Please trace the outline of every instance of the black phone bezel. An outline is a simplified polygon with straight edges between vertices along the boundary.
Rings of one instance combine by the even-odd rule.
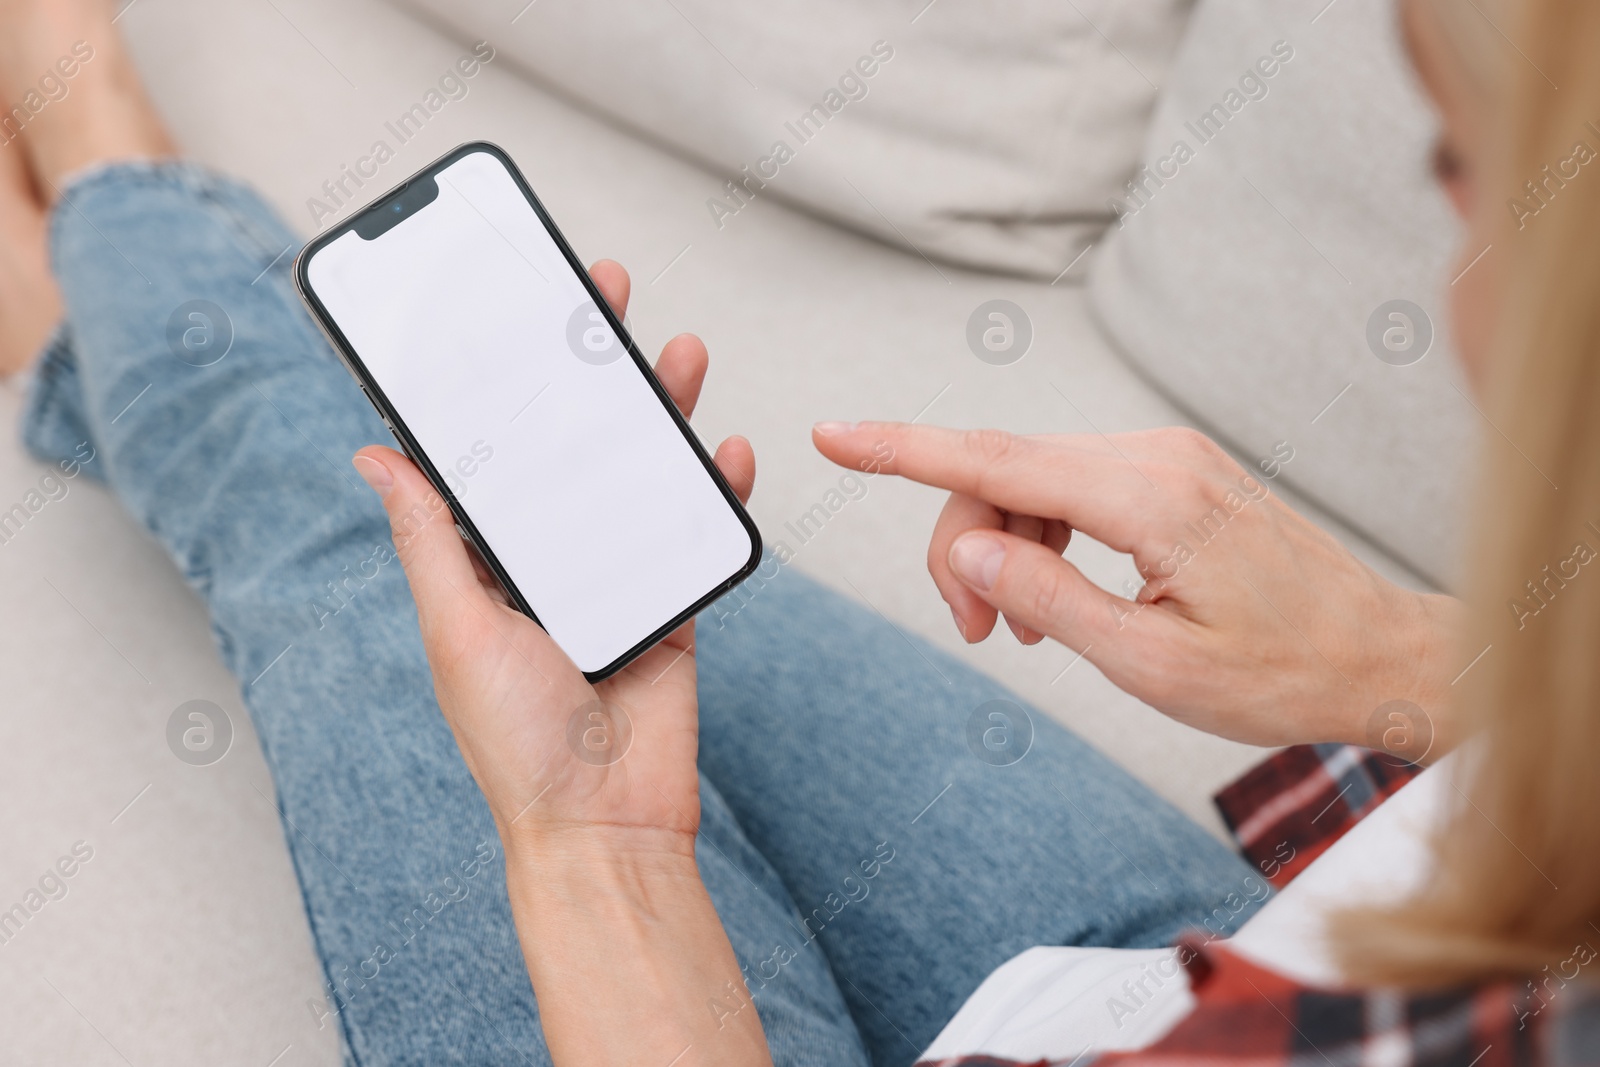
[[[749,577],[761,563],[762,547],[761,533],[649,365],[508,153],[489,141],[473,141],[457,147],[415,173],[325,233],[311,240],[295,257],[292,273],[296,290],[340,358],[409,457],[415,461],[451,511],[458,528],[483,559],[517,609],[543,626],[449,487],[312,288],[308,274],[310,260],[332,242],[359,228],[370,230],[378,213],[400,203],[403,209],[374,235],[400,224],[437,198],[437,174],[466,156],[482,152],[494,156],[505,168],[626,350],[750,537],[752,553],[744,565],[668,622],[600,670],[582,672],[591,683],[610,677]],[[406,202],[406,195],[422,179],[432,179],[433,196],[419,195]]]

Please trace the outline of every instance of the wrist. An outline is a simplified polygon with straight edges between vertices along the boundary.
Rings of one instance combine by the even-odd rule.
[[[639,1063],[661,1049],[695,1049],[684,1063],[744,1066],[770,1063],[760,1023],[737,960],[697,869],[691,837],[686,848],[677,840],[685,835],[589,827],[507,845],[507,889],[523,952],[538,1003],[546,1041],[555,1062]]]
[[[1379,663],[1371,673],[1365,706],[1354,709],[1350,742],[1386,752],[1398,758],[1415,762],[1429,761],[1443,755],[1455,742],[1449,710],[1452,679],[1459,666],[1456,662],[1462,605],[1452,597],[1398,590],[1398,602],[1390,616],[1391,625],[1375,629],[1373,636]]]
[[[679,886],[687,880],[699,885],[693,835],[661,828],[573,825],[555,827],[542,825],[519,830],[502,829],[508,885],[529,889],[535,896],[564,897],[570,889],[587,897],[601,891],[623,903],[631,898],[648,899],[658,887]]]

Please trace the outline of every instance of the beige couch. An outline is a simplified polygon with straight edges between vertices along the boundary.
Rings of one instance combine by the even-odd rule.
[[[78,841],[93,855],[0,949],[0,1063],[298,1065],[336,1062],[337,1042],[311,1010],[322,990],[267,773],[232,681],[214,657],[202,609],[158,550],[104,492],[81,481],[0,549],[0,599],[8,616],[0,656],[9,696],[0,736],[0,910],[18,902]],[[1054,284],[1035,258],[1011,274],[962,268],[960,242],[929,254],[851,231],[774,197],[760,199],[721,230],[708,226],[705,202],[725,177],[689,160],[705,154],[646,140],[520,76],[505,49],[383,172],[394,181],[458,142],[487,137],[509,148],[584,258],[616,257],[634,271],[633,327],[648,350],[681,329],[701,332],[713,353],[713,372],[695,425],[707,440],[736,431],[752,437],[761,463],[753,514],[770,531],[812,509],[838,476],[810,450],[807,428],[817,418],[886,417],[1040,431],[1132,430],[1205,418],[1195,404],[1168,396],[1149,353],[1136,353],[1142,374],[1114,350],[1074,274]],[[253,181],[304,233],[312,233],[312,199],[471,45],[375,0],[215,4],[192,0],[142,0],[121,19],[157,99],[190,154]],[[1186,730],[1112,688],[1091,666],[1054,644],[1023,650],[1008,635],[964,649],[922,566],[926,538],[942,501],[936,493],[879,479],[799,551],[796,565],[1008,682],[1219,834],[1207,796],[1261,753]],[[195,697],[222,703],[241,731],[222,762],[198,769],[172,758],[163,731],[172,708]],[[964,339],[970,313],[994,297],[1026,308],[1035,336],[1027,358],[1002,368],[977,360]],[[1300,484],[1312,496],[1345,501],[1347,484],[1368,485],[1374,510],[1413,491],[1374,462],[1352,467],[1329,441],[1296,439],[1308,469],[1327,464],[1344,472],[1331,495],[1314,477]],[[1350,531],[1379,529],[1358,506],[1313,514],[1387,575],[1418,584],[1403,537],[1381,548]],[[0,502],[20,498],[41,474],[7,432],[0,447]],[[1127,560],[1083,540],[1068,555],[1098,581],[1118,589],[1135,574]],[[1368,0],[1346,0],[1315,25],[1296,15],[1309,34],[1353,13],[1373,21]],[[910,42],[939,16],[937,9],[896,11]],[[1098,237],[1093,219],[1046,250],[1054,255]],[[0,418],[14,425],[21,397],[15,382],[0,389]],[[1102,304],[1136,308],[1137,272]],[[837,213],[846,225],[885,229],[859,211]],[[1134,262],[1160,262],[1159,248],[1129,248]],[[519,1],[500,10],[510,37]]]

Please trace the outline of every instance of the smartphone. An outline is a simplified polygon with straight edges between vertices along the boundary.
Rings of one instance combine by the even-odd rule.
[[[455,149],[308,245],[295,260],[294,278],[302,298],[392,433],[450,507],[462,536],[474,546],[516,607],[540,624],[592,682],[619,670],[748,576],[761,560],[760,533],[511,159],[496,145],[475,142]]]

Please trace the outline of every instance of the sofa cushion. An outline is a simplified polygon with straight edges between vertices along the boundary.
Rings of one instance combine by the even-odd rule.
[[[1122,216],[1097,258],[1091,299],[1115,342],[1155,386],[1250,459],[1293,450],[1282,476],[1441,586],[1450,583],[1464,466],[1477,426],[1448,345],[1445,309],[1456,228],[1427,171],[1433,121],[1403,58],[1392,0],[1347,0],[1287,5],[1271,0],[1207,0],[1194,13],[1146,139],[1145,165],[1119,199]]]
[[[737,214],[760,198],[781,198],[927,256],[1054,279],[1097,239],[1110,219],[1107,202],[1137,161],[1143,130],[1191,0],[1079,0],[1070,4],[1033,0],[1003,6],[846,0],[783,0],[755,5],[734,0],[688,0],[643,5],[617,0],[543,0],[517,12],[503,0],[398,0],[467,39],[485,38],[544,84],[713,169],[720,177],[705,183],[705,233],[739,225]]]

